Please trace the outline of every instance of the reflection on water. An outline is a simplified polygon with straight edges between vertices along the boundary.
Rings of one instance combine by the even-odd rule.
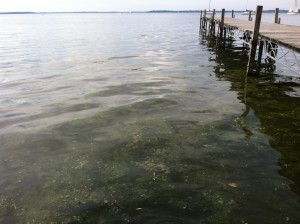
[[[199,18],[197,14],[56,14],[36,19],[37,15],[16,15],[5,17],[2,26],[7,29],[0,30],[0,41],[5,39],[6,44],[0,47],[2,60],[0,64],[1,105],[0,109],[1,143],[0,217],[1,223],[191,223],[299,223],[299,196],[300,192],[299,173],[299,97],[292,93],[300,87],[296,80],[282,79],[277,75],[264,72],[261,77],[245,77],[247,52],[235,42],[221,49],[210,38],[199,38],[197,29]],[[10,41],[5,38],[14,33]]]

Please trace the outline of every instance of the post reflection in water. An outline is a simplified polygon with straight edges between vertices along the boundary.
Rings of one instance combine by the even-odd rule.
[[[200,44],[206,44],[208,48],[214,55],[217,64],[214,69],[216,77],[222,80],[231,81],[231,91],[236,91],[240,100],[245,106],[245,112],[238,118],[237,122],[245,133],[245,138],[250,139],[252,135],[252,126],[247,124],[247,117],[251,112],[259,119],[260,123],[259,131],[269,136],[269,144],[281,154],[281,158],[278,162],[281,168],[280,173],[284,176],[292,180],[291,189],[300,196],[300,152],[299,148],[300,144],[300,97],[299,93],[300,79],[289,77],[288,74],[279,75],[275,73],[276,69],[275,62],[271,59],[265,59],[260,76],[245,76],[248,57],[247,49],[243,47],[241,42],[232,40],[228,41],[225,47],[219,46],[215,39],[208,36],[204,33],[200,33]]]

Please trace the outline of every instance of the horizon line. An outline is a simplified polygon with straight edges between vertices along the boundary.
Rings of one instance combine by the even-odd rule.
[[[169,12],[192,12],[190,13],[197,12],[201,12],[201,10],[145,10],[147,11],[139,10],[136,10],[132,11],[14,11],[0,12],[0,14],[34,14],[59,13],[150,13]],[[263,12],[275,12],[274,8],[270,10],[263,10]],[[236,12],[243,12],[246,10],[234,10]],[[282,9],[278,11],[287,11],[289,10]],[[221,12],[223,10],[214,10],[217,12]],[[227,12],[231,12],[232,10],[224,10]]]

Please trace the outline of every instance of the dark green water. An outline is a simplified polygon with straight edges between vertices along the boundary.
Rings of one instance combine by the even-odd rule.
[[[75,59],[61,50],[52,63],[40,61],[37,65],[30,61],[31,68],[15,65],[13,72],[3,65],[1,69],[11,75],[1,82],[3,89],[1,114],[0,215],[0,223],[100,223],[106,224],[125,223],[160,224],[279,223],[300,223],[300,209],[300,109],[299,80],[264,70],[260,77],[246,77],[247,52],[236,41],[223,48],[218,46],[213,39],[197,35],[198,15],[189,14],[177,15],[124,15],[128,21],[126,38],[116,35],[124,29],[119,22],[125,18],[117,18],[113,15],[84,15],[63,15],[64,22],[74,28],[87,29],[84,37],[91,39],[101,36],[103,43],[89,42],[85,48],[74,43],[67,47]],[[87,22],[94,21],[93,26],[103,25],[103,35],[93,33],[91,27],[86,27]],[[26,79],[18,78],[27,73],[32,74]],[[140,20],[147,22],[149,26],[144,27]],[[54,29],[65,30],[56,24]],[[111,51],[107,49],[108,43],[112,47]],[[110,35],[116,40],[106,39]],[[93,51],[97,47],[101,52]],[[75,21],[83,21],[80,25]]]

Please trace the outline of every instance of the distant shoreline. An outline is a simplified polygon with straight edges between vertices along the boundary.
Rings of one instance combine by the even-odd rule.
[[[84,11],[66,12],[0,12],[0,14],[65,14],[84,13],[95,14],[99,13],[103,14],[114,13],[199,13],[202,11],[200,10],[183,10],[179,11],[165,10],[152,10],[150,11],[123,11],[125,12],[119,11],[110,11],[106,12],[96,11]],[[262,12],[267,13],[275,13],[275,10],[265,10]],[[279,10],[280,13],[286,13],[289,11],[287,10]],[[237,13],[241,13],[245,11],[243,10],[236,10],[235,12]],[[222,12],[218,10],[215,12],[219,13]],[[229,10],[225,12],[231,12],[231,10]]]

